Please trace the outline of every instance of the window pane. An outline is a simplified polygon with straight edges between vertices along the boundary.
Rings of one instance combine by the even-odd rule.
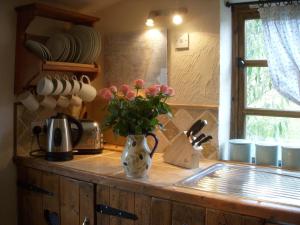
[[[246,59],[251,60],[261,60],[266,59],[264,47],[263,33],[262,28],[262,23],[260,19],[252,19],[250,20],[246,20],[245,23],[245,55]]]
[[[247,67],[245,73],[246,71],[246,108],[260,108],[264,109],[283,110],[296,111],[300,111],[300,107],[294,103],[288,100],[277,92],[274,88],[272,84],[270,76],[267,67]]]
[[[300,118],[292,118],[276,117],[258,116],[254,116],[246,116],[246,138],[255,141],[279,141],[287,143],[290,142],[299,142],[300,134]]]

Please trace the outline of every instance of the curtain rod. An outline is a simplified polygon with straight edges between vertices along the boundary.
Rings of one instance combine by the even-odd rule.
[[[300,1],[298,0],[260,0],[258,1],[241,2],[239,3],[232,3],[228,1],[225,3],[226,7],[238,6],[245,5],[260,5],[276,3],[284,3],[286,5],[292,4],[293,2],[297,2],[299,5]]]

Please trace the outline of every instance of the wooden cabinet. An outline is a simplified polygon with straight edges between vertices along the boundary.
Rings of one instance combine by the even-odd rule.
[[[97,185],[97,199],[96,203],[97,213],[97,225],[150,225],[150,216],[151,198],[147,196],[119,189],[114,187],[110,187],[102,185]]]
[[[272,225],[263,219],[226,212],[214,209],[210,209],[145,195],[122,189],[114,186],[102,185],[96,185],[92,183],[82,181],[30,168],[22,167],[18,167],[18,190],[19,212],[19,225],[115,225]]]
[[[95,206],[94,197],[94,184],[84,182],[29,168],[19,167],[18,170],[18,190],[19,212],[19,225],[78,225],[82,225],[84,220],[88,221],[90,225],[94,225],[95,223],[94,204]]]
[[[229,213],[217,210],[209,209],[207,209],[206,214],[206,225],[264,225],[265,223],[263,219],[253,217],[241,216],[243,215]]]
[[[61,195],[60,196],[61,208],[60,213],[61,211],[61,224],[66,225],[81,225],[84,221],[88,221],[88,225],[94,225],[94,188],[93,184],[76,180],[69,178],[64,177],[60,177],[60,191]]]
[[[179,203],[173,203],[172,212],[172,225],[205,225],[205,209],[200,207],[193,206]]]
[[[59,220],[59,176],[52,174],[48,173],[44,173],[40,171],[34,169],[22,167],[18,169],[18,189],[19,221],[18,225],[47,225],[47,219],[50,214],[54,219]]]

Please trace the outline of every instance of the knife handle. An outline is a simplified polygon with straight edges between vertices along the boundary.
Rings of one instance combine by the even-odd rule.
[[[192,145],[194,145],[198,142],[202,140],[201,139],[205,138],[205,134],[201,133],[203,134],[201,134],[192,141]]]
[[[207,121],[205,120],[201,120],[201,119],[197,121],[196,121],[187,132],[187,137],[190,137],[191,133],[193,135],[199,132],[207,123]]]
[[[213,139],[211,135],[208,136],[204,138],[200,141],[197,143],[197,145],[198,147],[202,145],[204,143],[212,139]]]

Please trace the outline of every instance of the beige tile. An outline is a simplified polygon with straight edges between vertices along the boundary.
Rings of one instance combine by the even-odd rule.
[[[170,120],[169,116],[165,115],[159,115],[157,118],[161,124],[166,125]]]
[[[161,131],[157,129],[155,132],[155,133],[157,137],[159,142],[158,141],[158,146],[156,152],[160,152],[160,153],[164,152],[167,147],[171,144],[169,141],[162,132],[163,131]],[[147,140],[150,148],[152,149],[154,145],[154,142],[153,138],[149,137]]]
[[[172,121],[177,127],[181,132],[189,129],[194,122],[195,122],[192,116],[184,109],[179,109],[172,120]]]
[[[166,124],[165,129],[164,131],[163,129],[163,133],[169,141],[172,141],[174,137],[176,137],[177,134],[180,133],[180,130],[176,127],[172,121],[170,121]]]

